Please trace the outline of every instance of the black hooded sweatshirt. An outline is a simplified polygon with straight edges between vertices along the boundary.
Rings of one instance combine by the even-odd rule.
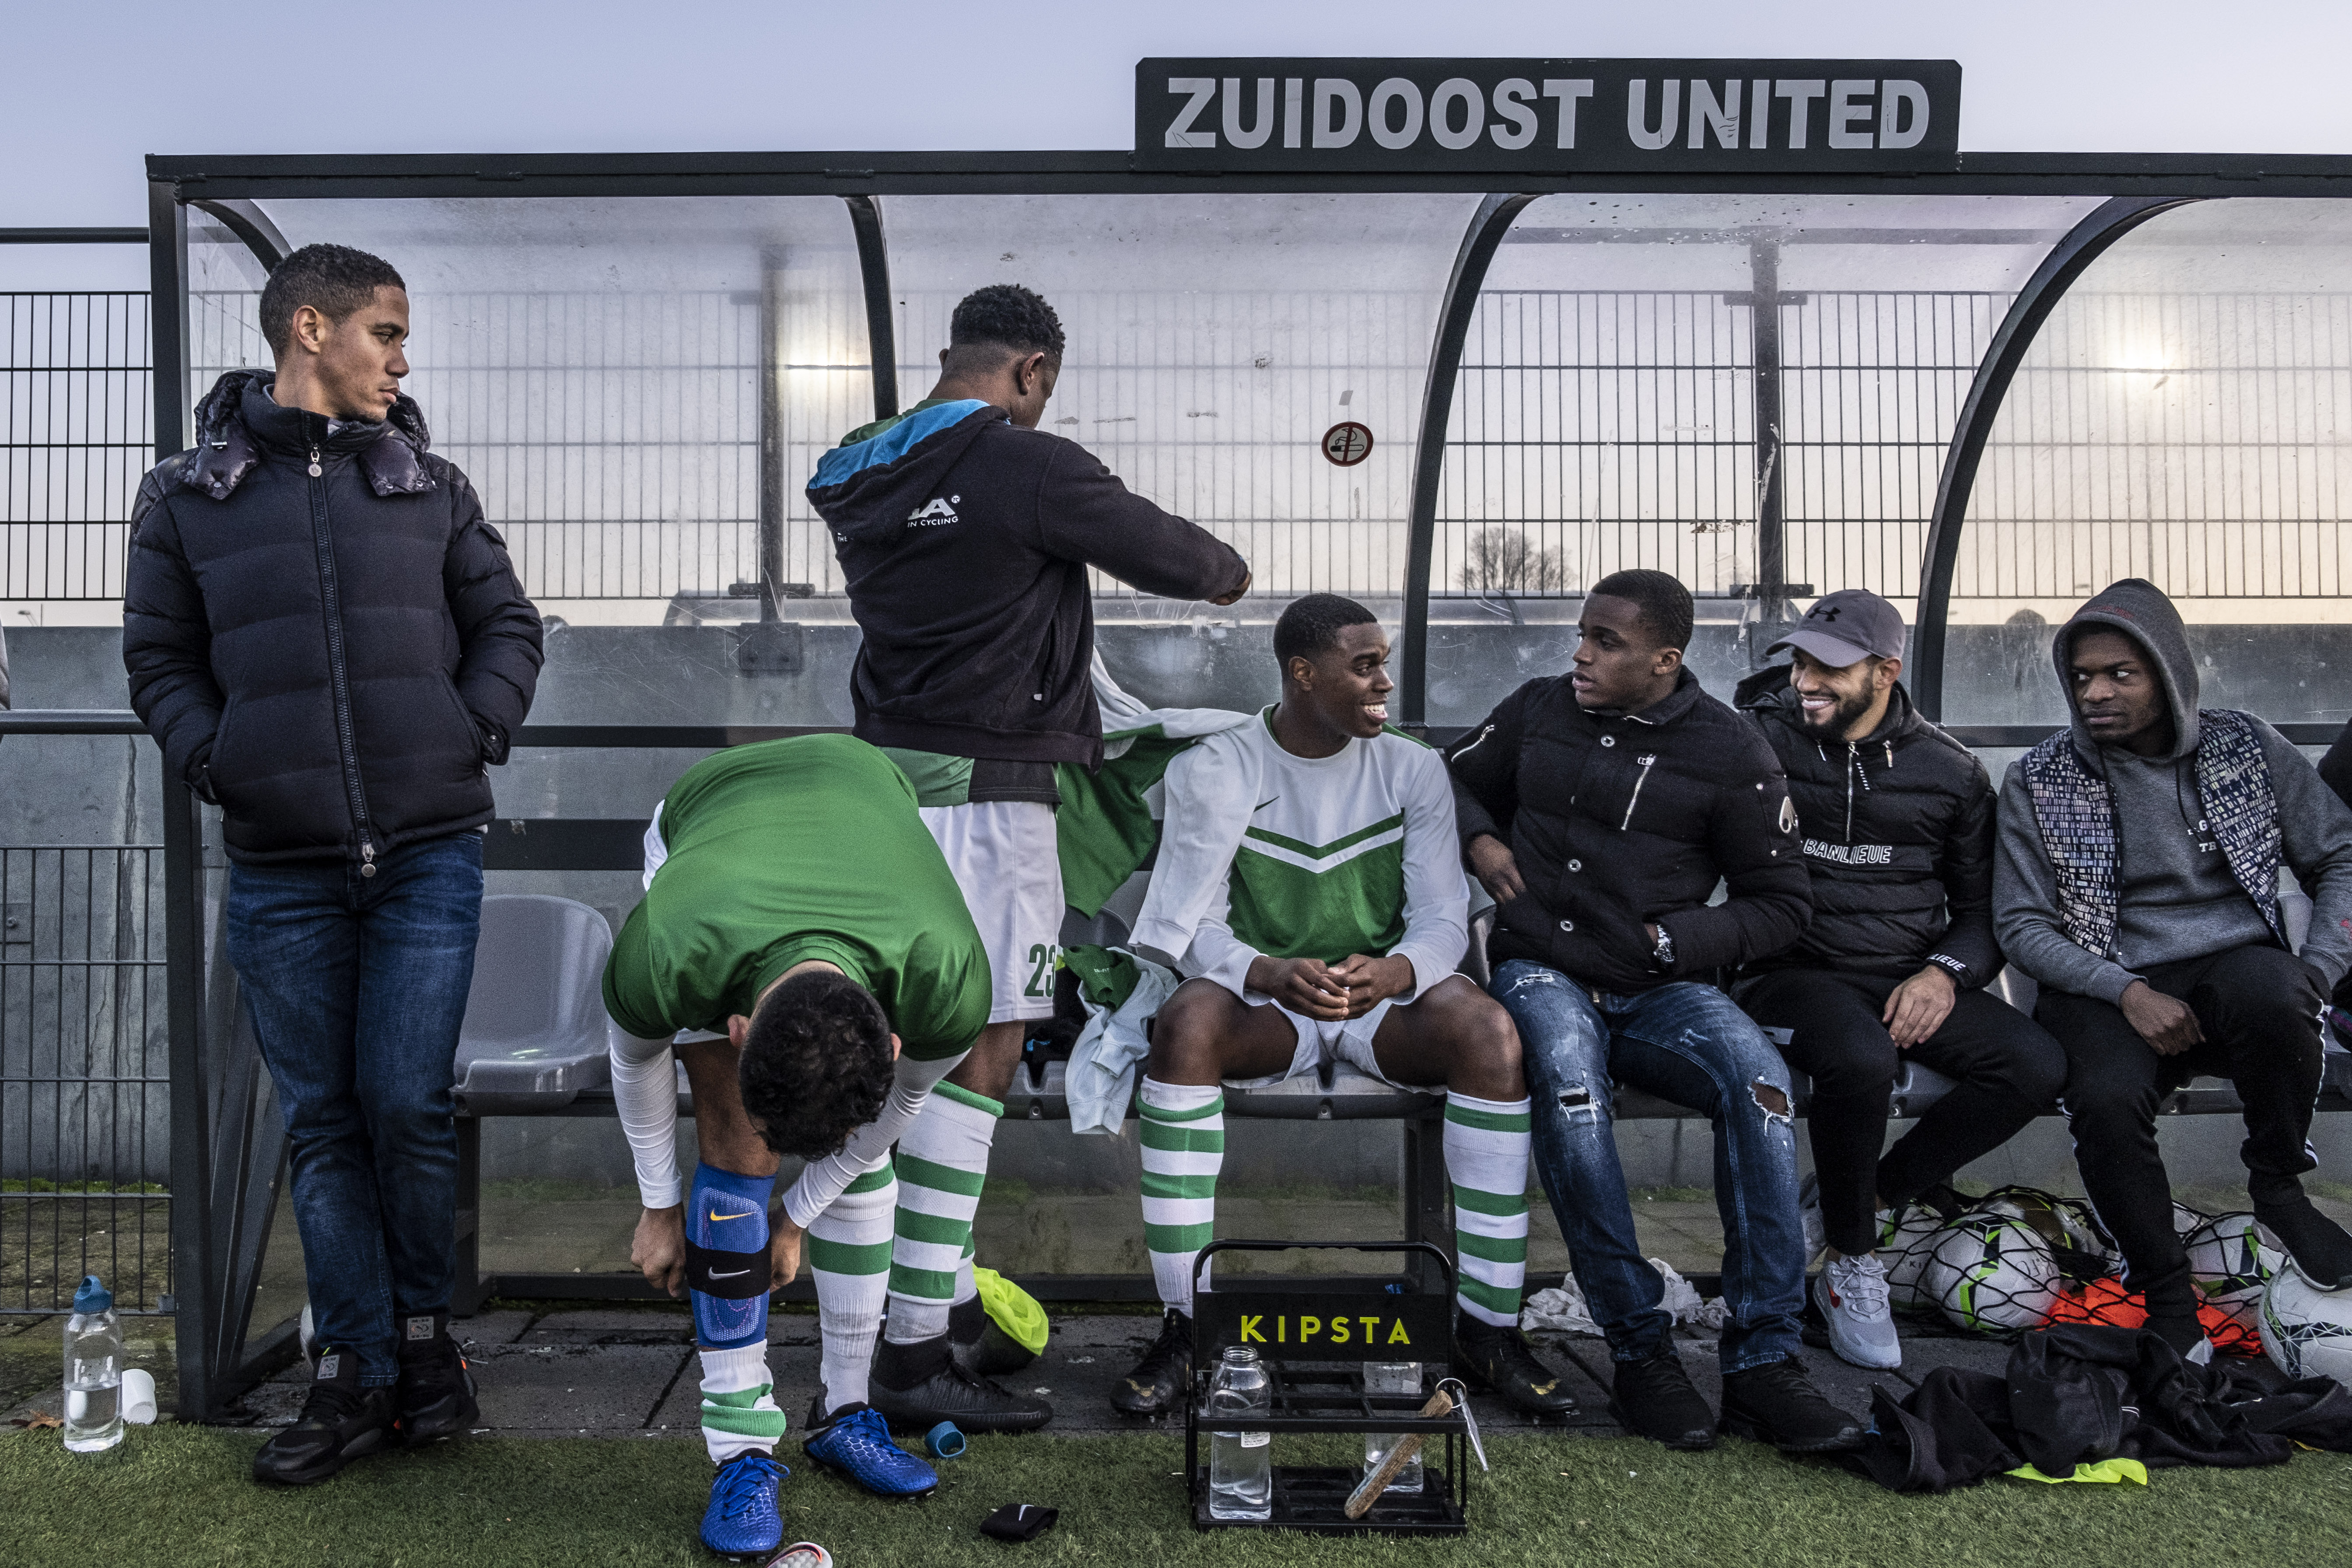
[[[864,635],[853,674],[854,734],[875,745],[1009,762],[1099,765],[1102,731],[1092,679],[1091,566],[1150,594],[1186,600],[1218,598],[1243,586],[1249,572],[1240,554],[1201,528],[1133,494],[1094,456],[1067,439],[1012,425],[1005,410],[971,399],[922,405],[871,437],[828,451],[807,489],[812,503],[832,530],[852,611]]]
[[[1755,715],[1786,771],[1811,885],[1812,919],[1796,945],[1749,965],[1751,972],[1799,967],[1903,980],[1935,962],[1964,990],[1985,985],[2002,965],[1990,916],[1995,800],[1986,770],[1975,754],[1919,714],[1898,682],[1881,723],[1864,740],[1852,742],[1816,732],[1806,724],[1785,664],[1751,674],[1737,689],[1737,706]]]
[[[242,863],[341,858],[366,865],[398,846],[481,826],[495,815],[487,766],[504,762],[512,733],[528,714],[542,658],[541,622],[465,474],[428,450],[425,423],[413,399],[399,397],[388,423],[339,422],[274,402],[268,373],[237,370],[223,376],[197,407],[199,445],[150,471],[134,505],[124,604],[123,651],[131,701],[177,776],[224,808],[226,853]]]

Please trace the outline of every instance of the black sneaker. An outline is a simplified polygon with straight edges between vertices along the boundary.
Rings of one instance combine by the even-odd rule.
[[[2307,1279],[2322,1290],[2335,1290],[2352,1284],[2352,1234],[2320,1211],[2299,1190],[2291,1196],[2270,1201],[2257,1199],[2252,1205],[2255,1218],[2279,1239]]]
[[[1716,1439],[1716,1417],[1688,1377],[1676,1352],[1670,1346],[1647,1360],[1615,1362],[1610,1412],[1629,1431],[1675,1450],[1700,1451],[1713,1448]]]
[[[1165,1309],[1161,1332],[1139,1363],[1111,1391],[1110,1402],[1115,1410],[1126,1415],[1156,1416],[1179,1409],[1192,1381],[1194,1349],[1192,1319],[1173,1307]]]
[[[1865,1432],[1863,1421],[1833,1405],[1809,1381],[1801,1360],[1793,1354],[1780,1361],[1724,1376],[1722,1429],[1738,1436],[1770,1443],[1786,1453],[1811,1454],[1845,1451],[1860,1447]]]
[[[989,1315],[978,1295],[951,1308],[950,1318],[950,1337],[956,1360],[976,1377],[1002,1377],[1024,1369],[1036,1359],[1036,1354],[1004,1332]]]
[[[404,1441],[410,1446],[427,1444],[470,1432],[479,1420],[477,1387],[465,1357],[448,1335],[446,1313],[408,1317],[399,1346],[400,1379],[397,1388],[400,1429]]]
[[[1465,1315],[1458,1320],[1453,1370],[1473,1386],[1493,1391],[1521,1412],[1539,1417],[1565,1418],[1575,1414],[1578,1405],[1560,1377],[1538,1359],[1523,1335],[1515,1326],[1496,1325]]]
[[[909,1344],[894,1344],[886,1339],[877,1345],[870,1376],[868,1403],[886,1417],[893,1432],[923,1434],[941,1421],[950,1421],[965,1434],[1030,1432],[1045,1426],[1052,1418],[1052,1406],[1042,1400],[1020,1395],[988,1379],[973,1375],[954,1359],[948,1335]]]
[[[362,1388],[358,1356],[349,1350],[330,1346],[321,1349],[308,1397],[297,1423],[274,1434],[256,1454],[252,1470],[256,1480],[286,1485],[309,1485],[329,1479],[353,1460],[388,1448],[395,1443],[396,1401],[393,1387]]]

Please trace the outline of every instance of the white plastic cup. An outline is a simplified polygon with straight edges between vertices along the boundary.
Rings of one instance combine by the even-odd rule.
[[[122,1419],[129,1424],[152,1425],[157,1420],[157,1397],[154,1381],[151,1373],[143,1369],[129,1368],[121,1373],[121,1395]]]

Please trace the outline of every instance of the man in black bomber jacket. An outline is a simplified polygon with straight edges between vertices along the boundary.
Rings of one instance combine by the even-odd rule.
[[[409,308],[401,276],[377,257],[319,244],[299,249],[273,269],[257,310],[277,372],[230,371],[197,405],[198,445],[149,473],[135,502],[124,605],[124,656],[131,700],[175,774],[222,810],[228,858],[226,944],[286,1117],[292,1191],[316,1331],[315,1378],[299,1419],[259,1448],[257,1479],[308,1485],[376,1450],[466,1433],[478,1418],[470,1374],[448,1335],[457,1152],[453,1114],[454,1059],[471,980],[482,889],[480,830],[495,812],[487,768],[501,762],[530,706],[542,657],[541,623],[465,475],[429,450],[423,415],[401,391]]]
[[[1517,1026],[1530,1093],[1534,1154],[1591,1312],[1605,1332],[1615,1364],[1612,1410],[1633,1431],[1683,1449],[1712,1447],[1717,1422],[1677,1358],[1659,1275],[1642,1255],[1613,1136],[1613,1082],[1636,1087],[1706,1113],[1715,1125],[1727,1321],[1718,1337],[1726,1429],[1804,1453],[1853,1447],[1863,1427],[1810,1385],[1799,1354],[1805,1263],[1789,1069],[1759,1029],[1715,984],[1717,972],[1788,947],[1802,931],[1811,906],[1791,809],[1778,761],[1748,722],[1705,692],[1682,661],[1695,614],[1688,590],[1664,573],[1626,570],[1601,579],[1585,598],[1571,671],[1526,684],[1448,752],[1466,862],[1501,906],[1488,951],[1496,967],[1491,988]],[[1719,879],[1728,890],[1723,904],[1707,902]]]
[[[1799,626],[1767,651],[1792,650],[1793,664],[1759,671],[1741,684],[1736,700],[1759,720],[1787,773],[1812,883],[1813,920],[1795,946],[1749,963],[1733,994],[1763,1026],[1791,1031],[1783,1055],[1813,1081],[1808,1119],[1826,1262],[1812,1289],[1836,1353],[1856,1366],[1892,1370],[1902,1360],[1877,1247],[1880,1211],[1899,1211],[2050,1109],[2065,1079],[2065,1058],[2055,1039],[1984,987],[2002,967],[1990,914],[1995,800],[1981,762],[1916,711],[1899,681],[1906,627],[1895,606],[1865,590],[1844,590],[1820,598]],[[1893,1083],[1906,1057],[1958,1081],[1881,1157]]]

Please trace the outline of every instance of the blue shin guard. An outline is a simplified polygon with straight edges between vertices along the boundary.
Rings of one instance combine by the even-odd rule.
[[[705,1163],[698,1164],[689,1194],[686,1228],[688,1258],[687,1277],[698,1345],[722,1350],[764,1342],[768,1321],[768,1299],[772,1278],[766,1205],[774,1179],[744,1175],[718,1169]]]

